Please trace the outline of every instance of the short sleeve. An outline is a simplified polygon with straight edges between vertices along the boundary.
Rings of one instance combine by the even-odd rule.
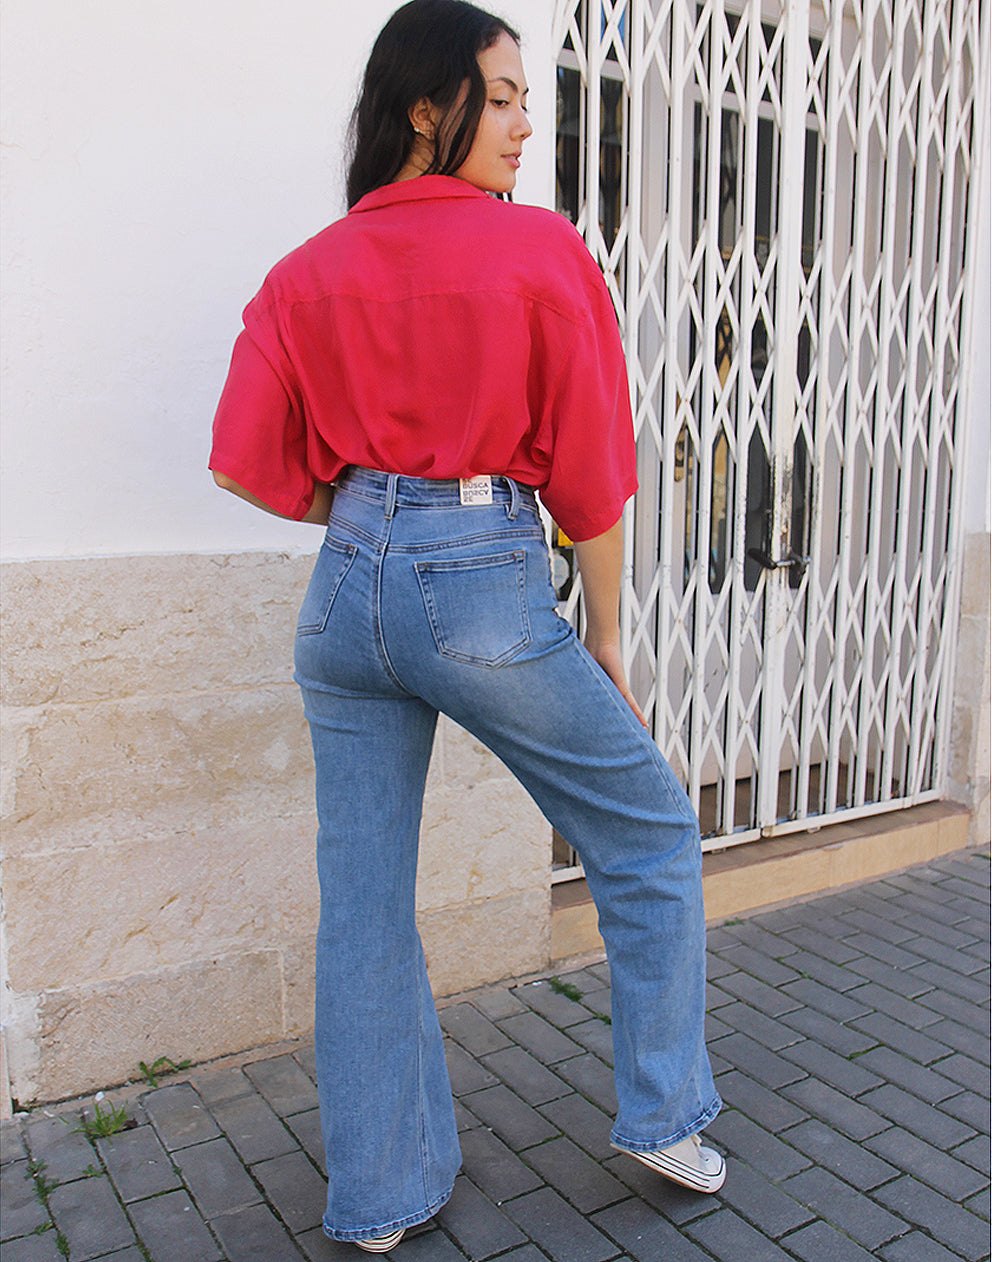
[[[243,331],[235,343],[228,375],[213,423],[213,444],[208,467],[229,477],[279,513],[294,519],[303,518],[312,503],[316,483],[308,467],[306,422],[282,381],[247,331]]]
[[[636,458],[626,365],[614,311],[603,279],[590,258],[589,263],[595,273],[584,318],[578,323],[550,401],[551,473],[540,494],[551,515],[570,538],[579,541],[592,538],[611,528],[621,516],[625,502],[637,489]]]

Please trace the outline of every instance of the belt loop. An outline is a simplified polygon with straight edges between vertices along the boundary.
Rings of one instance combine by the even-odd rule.
[[[510,491],[510,503],[507,510],[507,516],[510,521],[515,520],[518,514],[520,507],[520,498],[518,486],[514,480],[504,474],[504,479]]]
[[[394,473],[389,473],[387,477],[385,516],[388,520],[394,516],[397,496],[398,475]]]

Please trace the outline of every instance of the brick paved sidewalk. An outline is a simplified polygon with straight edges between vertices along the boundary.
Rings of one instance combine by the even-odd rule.
[[[462,1135],[464,1169],[451,1202],[425,1232],[409,1234],[391,1256],[407,1262],[456,1262],[497,1258],[504,1262],[707,1262],[871,1262],[976,1262],[989,1256],[988,855],[969,852],[855,889],[714,927],[710,933],[710,1048],[726,1108],[706,1134],[728,1154],[728,1182],[716,1197],[686,1193],[608,1147],[612,1089],[608,969],[592,966],[558,981],[495,986],[463,996],[441,1008]],[[324,1238],[319,1226],[323,1200],[312,1046],[295,1043],[176,1075],[155,1089],[132,1087],[107,1092],[110,1105],[126,1104],[137,1126],[95,1143],[75,1131],[83,1101],[18,1116],[3,1129],[2,1262],[149,1262],[330,1262],[367,1256]]]

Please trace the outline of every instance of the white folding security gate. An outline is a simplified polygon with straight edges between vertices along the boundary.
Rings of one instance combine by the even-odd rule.
[[[690,791],[710,847],[939,798],[946,772],[957,599],[961,445],[957,409],[969,290],[967,207],[979,86],[979,0],[866,0],[809,5],[808,0],[562,0],[558,8],[558,208],[573,217],[607,276],[626,344],[638,442],[640,490],[629,515],[623,631],[632,684],[664,753]]]

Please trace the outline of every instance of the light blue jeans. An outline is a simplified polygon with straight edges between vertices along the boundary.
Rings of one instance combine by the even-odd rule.
[[[353,469],[334,490],[329,526],[299,617],[295,662],[315,751],[321,908],[317,945],[316,1061],[329,1183],[324,1228],[336,1240],[361,1239],[425,1221],[448,1199],[461,1159],[441,1037],[414,917],[417,852],[424,789],[438,711],[446,713],[494,751],[528,789],[548,819],[579,852],[596,905],[611,968],[615,1073],[619,1110],[611,1139],[634,1151],[665,1146],[702,1129],[720,1108],[703,1040],[705,938],[698,825],[689,801],[651,738],[557,612],[536,499],[528,488],[494,477],[492,506],[462,506],[458,485]]]

